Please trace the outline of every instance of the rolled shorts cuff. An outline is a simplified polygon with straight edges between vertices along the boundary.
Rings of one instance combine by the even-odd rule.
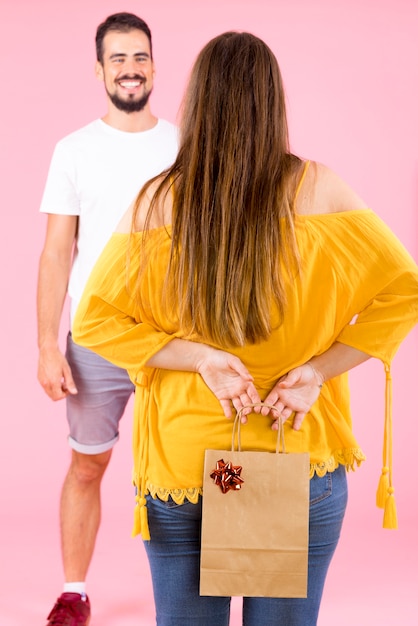
[[[107,442],[99,444],[82,444],[77,441],[70,436],[68,438],[68,442],[71,448],[78,452],[82,454],[89,455],[93,455],[103,453],[113,448],[119,439],[119,433],[113,439]]]

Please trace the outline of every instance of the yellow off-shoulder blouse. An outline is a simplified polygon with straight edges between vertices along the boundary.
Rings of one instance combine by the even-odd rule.
[[[144,539],[149,539],[144,496],[148,493],[165,501],[170,495],[178,504],[187,499],[195,503],[202,492],[204,450],[208,448],[230,448],[232,423],[224,417],[219,403],[197,373],[149,368],[145,365],[151,356],[174,338],[183,336],[175,318],[169,318],[162,305],[162,290],[170,249],[170,226],[152,229],[147,236],[151,252],[138,299],[132,295],[138,271],[138,254],[133,255],[127,265],[128,234],[114,233],[92,272],[72,326],[74,340],[127,370],[136,387],[133,438],[134,478],[137,494],[134,534],[141,532]],[[300,275],[290,282],[287,291],[288,302],[284,322],[279,326],[277,310],[272,306],[272,333],[267,341],[232,350],[250,370],[262,399],[280,376],[326,350],[336,341],[352,346],[382,361],[386,370],[387,390],[383,469],[378,499],[378,506],[394,503],[391,475],[391,439],[390,364],[399,345],[418,320],[418,267],[388,227],[369,209],[296,217],[296,233],[302,264]],[[318,399],[305,418],[300,432],[285,424],[287,452],[310,452],[311,475],[332,472],[341,464],[353,470],[365,457],[353,433],[349,399],[348,376],[344,374],[326,382]],[[243,449],[275,451],[276,434],[271,431],[271,418],[253,414],[243,429],[242,437]],[[392,517],[386,516],[385,527],[397,526],[392,506]],[[133,236],[134,249],[142,246],[141,232]]]

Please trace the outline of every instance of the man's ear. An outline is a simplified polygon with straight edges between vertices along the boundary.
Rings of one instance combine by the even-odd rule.
[[[103,65],[98,61],[97,60],[95,67],[95,74],[97,79],[101,81],[105,80],[104,79]]]

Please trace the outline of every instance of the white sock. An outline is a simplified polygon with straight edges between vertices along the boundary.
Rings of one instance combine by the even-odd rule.
[[[86,596],[86,583],[84,582],[68,582],[64,584],[63,592],[66,593],[77,593],[84,597]]]

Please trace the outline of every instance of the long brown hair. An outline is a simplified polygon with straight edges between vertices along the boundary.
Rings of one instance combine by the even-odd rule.
[[[200,53],[194,65],[182,107],[181,144],[176,161],[165,173],[151,203],[146,222],[145,233],[158,200],[174,186],[171,253],[166,278],[166,305],[171,302],[179,316],[180,328],[188,334],[197,333],[202,340],[226,347],[236,347],[266,339],[271,331],[271,305],[273,297],[282,320],[286,304],[284,274],[298,269],[298,257],[293,225],[294,221],[292,202],[295,176],[301,161],[290,153],[283,84],[275,56],[264,42],[250,33],[227,32],[211,40]],[[137,201],[134,220],[145,191],[144,187]]]

